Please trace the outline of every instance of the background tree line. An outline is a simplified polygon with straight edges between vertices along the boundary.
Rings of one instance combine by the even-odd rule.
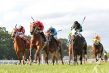
[[[0,60],[5,59],[12,60],[13,59],[17,59],[16,53],[15,53],[13,45],[13,40],[11,36],[11,33],[7,31],[5,27],[0,27]],[[64,38],[60,38],[60,40],[62,43],[63,52],[64,56],[67,56],[68,54],[68,40]],[[87,49],[88,51],[88,58],[93,58],[92,51],[92,46],[89,45]],[[108,55],[109,57],[109,52]],[[30,37],[30,36],[29,35],[29,37]]]
[[[17,59],[17,57],[13,48],[13,41],[11,37],[11,34],[7,31],[5,27],[0,27],[0,59]]]

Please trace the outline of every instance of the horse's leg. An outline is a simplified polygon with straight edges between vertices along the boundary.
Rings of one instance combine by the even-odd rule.
[[[97,52],[95,53],[96,63],[99,59],[99,54]]]
[[[37,55],[36,50],[34,56],[34,61],[32,62],[37,63]]]
[[[101,52],[101,59],[103,62],[103,49]]]
[[[30,66],[32,62],[31,56],[31,52],[32,48],[30,48],[29,53],[29,62]]]
[[[29,64],[29,50],[25,51],[27,52],[26,56],[27,54],[26,58],[27,56],[26,61],[27,61],[26,64]]]
[[[56,50],[55,55],[56,64],[58,64],[58,61],[60,53],[57,51]],[[61,59],[61,61],[62,61],[62,60]]]
[[[94,47],[93,53],[94,51],[94,56],[96,63],[98,61],[97,56],[97,52],[95,48]]]
[[[84,61],[85,64],[87,61],[87,44],[86,44],[83,49],[84,49],[83,55]]]
[[[60,50],[59,51],[61,59],[62,64],[64,64],[63,59],[62,47],[60,45]]]
[[[74,64],[77,64],[77,54],[74,54]]]
[[[82,64],[82,53],[80,56],[80,64]]]
[[[87,55],[85,53],[83,56],[83,59],[84,65],[87,61]]]
[[[52,62],[54,66],[55,60],[55,52],[53,52],[52,54],[51,52]]]
[[[40,46],[37,46],[36,55],[36,61],[38,59],[40,65],[41,56],[40,58]]]
[[[23,52],[22,60],[22,64],[26,63],[25,62],[26,56],[26,51]]]
[[[20,53],[20,52],[15,53],[17,54],[18,59],[20,63],[18,64],[21,64]]]
[[[72,57],[72,49],[69,48],[69,64],[70,64]]]
[[[54,54],[52,60],[54,66],[55,61],[55,57]]]
[[[48,59],[49,51],[46,50],[45,53],[46,51],[45,61],[48,65]]]
[[[49,53],[48,46],[46,46],[43,48],[45,53],[44,55],[45,63],[49,64],[48,63],[48,57]]]

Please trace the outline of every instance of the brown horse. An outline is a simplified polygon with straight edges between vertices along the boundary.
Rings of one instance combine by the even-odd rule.
[[[78,35],[75,35],[71,37],[70,43],[68,48],[69,56],[69,65],[72,58],[73,56],[74,60],[75,61],[73,62],[78,64],[77,59],[78,55],[81,57],[79,58],[80,60],[80,64],[82,64],[83,57],[85,60],[83,61],[87,61],[87,56],[86,58],[87,54],[87,44],[85,38],[81,35],[82,36]]]
[[[27,40],[25,40],[18,35],[17,34],[16,28],[14,29],[13,30],[11,36],[13,37],[14,41],[14,49],[17,55],[18,59],[20,62],[21,64],[21,58],[20,58],[22,53],[23,57],[22,55],[23,60],[23,65],[26,58],[26,53],[29,52],[30,43],[29,39]],[[28,41],[28,42],[27,43],[27,41]]]
[[[57,64],[60,57],[61,59],[62,64],[64,64],[63,59],[62,49],[62,45],[60,41],[55,39],[53,35],[48,34],[47,39],[48,37],[48,41],[46,47],[44,49],[46,53],[46,55],[45,60],[48,65],[48,57],[50,54],[52,58],[52,62],[54,66],[55,60]]]
[[[40,65],[41,55],[40,57],[41,50],[44,46],[44,42],[43,38],[40,33],[36,26],[32,27],[34,26],[30,26],[30,32],[32,36],[30,46],[30,61],[31,59],[31,51],[33,47],[36,51],[35,56],[36,54],[35,58],[36,56],[35,61],[39,60],[38,61]]]
[[[94,41],[93,46],[93,50],[94,56],[96,60],[96,62],[100,59],[98,59],[99,57],[102,61],[103,59],[102,60],[103,54],[103,49],[104,51],[103,46],[100,42]]]

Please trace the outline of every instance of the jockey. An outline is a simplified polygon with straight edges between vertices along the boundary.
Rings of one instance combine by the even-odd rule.
[[[72,27],[71,26],[72,34],[72,35],[77,34],[81,34],[79,33],[83,31],[82,28],[82,27],[78,21],[74,21],[74,23]]]
[[[93,37],[93,41],[99,43],[100,43],[101,38],[100,37],[99,35],[96,35],[94,39]]]
[[[44,40],[44,42],[46,42],[46,38],[43,32],[44,28],[44,27],[43,23],[39,21],[36,21],[32,23],[34,24],[32,25],[36,26]]]
[[[23,26],[20,25],[17,29],[17,34],[20,35],[24,35],[25,34],[25,30]]]
[[[54,27],[50,26],[52,27],[49,27],[48,31],[47,29],[47,34],[49,34],[53,36],[54,37],[58,47],[59,49],[59,46],[57,36],[57,31]]]
[[[51,26],[47,31],[47,33],[49,33],[54,36],[55,39],[57,39],[57,33],[56,29]]]
[[[21,24],[17,29],[16,27],[16,32],[17,30],[16,35],[19,35],[24,41],[28,43],[29,42],[26,36],[25,35],[25,29]]]

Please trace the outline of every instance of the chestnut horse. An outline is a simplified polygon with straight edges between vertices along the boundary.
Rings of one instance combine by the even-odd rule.
[[[18,35],[17,34],[16,28],[14,28],[11,34],[12,38],[13,36],[14,42],[14,49],[17,55],[18,59],[20,62],[21,64],[21,58],[20,58],[22,53],[23,57],[22,55],[23,60],[23,65],[26,58],[26,53],[30,52],[29,51],[30,43],[29,39],[27,40],[25,40]],[[28,41],[28,42],[27,43],[27,41]]]
[[[52,58],[52,62],[54,66],[55,60],[57,64],[60,57],[62,64],[64,64],[63,59],[62,49],[62,45],[60,41],[55,39],[53,35],[48,34],[47,37],[47,44],[44,49],[46,53],[46,55],[45,60],[48,65],[48,57],[50,54]]]
[[[87,56],[86,58],[87,54],[87,44],[85,38],[81,35],[82,36],[78,35],[75,35],[71,37],[70,43],[68,48],[69,56],[69,65],[72,58],[73,56],[74,60],[75,61],[73,62],[78,64],[77,59],[78,55],[81,57],[79,58],[80,60],[80,64],[82,64],[82,61],[84,57],[84,62],[87,61]]]
[[[32,36],[31,40],[30,43],[31,41],[30,46],[30,58],[29,56],[31,62],[31,50],[33,49],[37,50],[35,52],[35,58],[36,56],[35,61],[39,60],[38,61],[40,65],[41,55],[41,50],[44,46],[44,42],[43,38],[40,33],[38,29],[37,30],[37,26],[33,26],[33,24],[31,24],[30,28],[30,32]],[[30,62],[30,64],[31,64],[31,63]]]
[[[104,51],[103,45],[99,42],[95,41],[93,44],[93,50],[94,56],[96,60],[96,62],[100,59],[98,59],[99,57],[102,61],[103,59],[102,60],[103,54],[103,49]]]

